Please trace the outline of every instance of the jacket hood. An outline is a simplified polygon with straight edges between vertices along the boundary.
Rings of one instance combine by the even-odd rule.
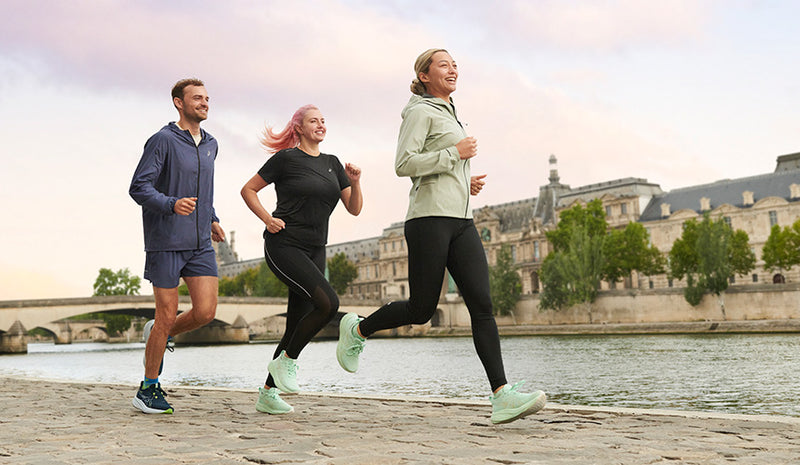
[[[413,93],[408,102],[401,112],[401,116],[405,118],[410,110],[416,106],[421,104],[428,105],[435,107],[441,107],[440,109],[452,113],[447,102],[446,102],[440,98],[431,96],[430,95],[422,96]]]
[[[173,132],[179,136],[190,141],[194,144],[193,140],[186,130],[182,130],[177,124],[177,122],[173,121],[165,125],[163,129],[167,129]],[[201,127],[200,129],[201,133],[201,141],[205,142],[215,140],[211,134],[207,132]]]

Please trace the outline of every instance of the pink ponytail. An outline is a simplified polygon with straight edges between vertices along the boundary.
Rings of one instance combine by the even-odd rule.
[[[272,128],[268,125],[265,129],[260,140],[262,144],[269,153],[274,153],[284,149],[296,147],[300,143],[300,138],[294,126],[300,126],[306,113],[310,110],[315,109],[319,109],[315,106],[310,104],[301,107],[295,112],[291,119],[283,130],[277,133],[273,132]]]

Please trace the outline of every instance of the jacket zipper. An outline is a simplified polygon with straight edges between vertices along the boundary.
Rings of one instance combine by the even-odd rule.
[[[465,218],[468,214],[469,208],[469,200],[471,184],[471,180],[467,178],[466,162],[465,160],[462,171],[464,175],[466,182],[467,192],[467,196],[465,206]],[[448,103],[449,107],[452,111],[451,115],[462,129],[465,129],[463,125],[457,117],[457,113],[455,107],[452,103]],[[437,105],[431,102],[423,100],[423,103],[427,104],[435,108],[440,111],[444,111]],[[417,186],[415,190],[419,191],[419,186]],[[464,130],[465,136],[467,132]]]
[[[463,173],[466,183],[467,190],[467,194],[465,206],[465,211],[464,216],[467,218],[469,210],[469,199],[470,195],[471,181],[467,175],[467,171],[466,167],[468,163],[465,161],[463,165]],[[466,131],[463,125],[458,118],[455,107],[451,102],[450,106],[453,111],[452,115],[460,127],[464,130],[464,134],[466,135]]]
[[[200,159],[199,144],[196,145],[197,167],[197,180],[195,196],[198,199],[195,210],[196,236],[196,249],[200,249],[200,237],[199,214],[199,203],[200,171],[201,166]]]
[[[466,217],[468,216],[469,204],[469,200],[471,184],[470,179],[468,179],[466,167],[467,165],[466,160],[463,165],[463,171],[467,186],[467,194],[465,208],[465,212],[464,216]]]

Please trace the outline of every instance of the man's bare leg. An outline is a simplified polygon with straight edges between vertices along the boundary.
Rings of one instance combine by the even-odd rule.
[[[153,379],[157,379],[159,375],[159,370],[170,331],[175,322],[178,308],[179,295],[177,288],[161,288],[153,286],[153,290],[155,299],[155,321],[149,336],[145,350],[145,377]]]
[[[211,276],[183,277],[189,290],[192,306],[190,310],[177,316],[179,297],[177,288],[163,288],[153,287],[156,304],[155,317],[155,322],[148,339],[145,351],[145,377],[153,379],[159,378],[159,370],[163,357],[168,337],[199,328],[213,320],[216,312],[218,296],[218,278]]]
[[[185,277],[183,278],[187,285],[192,303],[192,307],[189,311],[181,313],[175,320],[169,332],[173,337],[179,334],[199,328],[211,322],[215,317],[218,299],[218,278],[213,276],[201,276],[197,277]]]

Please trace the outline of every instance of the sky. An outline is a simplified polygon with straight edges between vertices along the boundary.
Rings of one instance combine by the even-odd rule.
[[[265,125],[282,128],[299,106],[315,103],[326,118],[328,133],[320,149],[362,167],[363,212],[354,218],[340,205],[331,217],[329,244],[374,237],[405,216],[410,180],[396,177],[393,166],[400,112],[409,98],[414,59],[427,48],[446,48],[459,65],[458,89],[452,96],[469,134],[478,139],[479,153],[472,161],[472,174],[487,174],[485,189],[473,199],[473,208],[535,197],[549,177],[548,157],[556,155],[561,182],[574,187],[628,177],[644,178],[665,190],[771,172],[779,155],[799,152],[797,103],[800,87],[798,54],[800,3],[790,0],[673,0],[662,2],[635,0],[508,0],[501,2],[466,0],[415,1],[381,0],[243,1],[4,0],[0,24],[0,204],[3,216],[0,261],[0,300],[90,296],[99,268],[124,269],[142,277],[144,260],[141,208],[127,195],[129,184],[147,138],[178,116],[169,97],[172,85],[182,77],[203,79],[211,100],[208,120],[201,125],[218,139],[220,150],[216,163],[215,209],[228,236],[235,230],[235,248],[242,260],[262,257],[262,223],[247,209],[238,192],[267,159],[257,140]],[[268,211],[275,207],[274,189],[267,187],[260,196]],[[150,283],[143,281],[141,294],[152,294]]]

